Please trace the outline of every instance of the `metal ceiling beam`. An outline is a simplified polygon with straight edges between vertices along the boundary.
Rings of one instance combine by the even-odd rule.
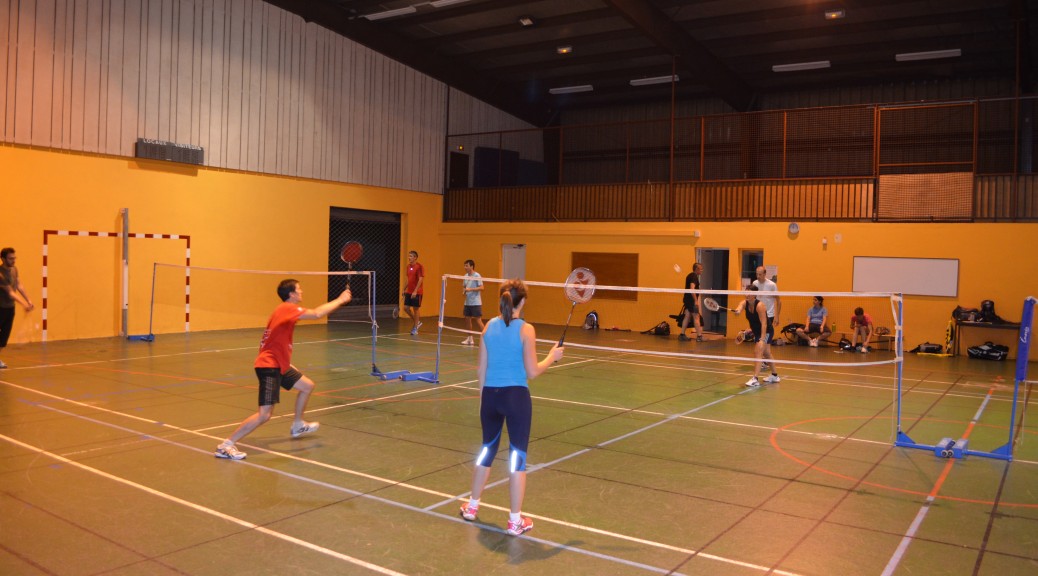
[[[750,109],[754,99],[753,89],[731,70],[716,56],[671,20],[663,12],[644,0],[602,0],[608,5],[612,6],[637,28],[657,45],[684,62],[685,66],[697,72],[702,78],[704,83],[711,87],[715,94],[737,111],[746,111]]]
[[[536,126],[544,126],[552,116],[549,105],[541,100],[524,99],[523,93],[512,85],[487,81],[486,74],[470,68],[455,59],[448,59],[415,46],[411,40],[394,32],[388,28],[355,16],[338,6],[320,0],[265,0],[265,2],[302,17],[306,22],[313,22],[453,87],[511,114]]]

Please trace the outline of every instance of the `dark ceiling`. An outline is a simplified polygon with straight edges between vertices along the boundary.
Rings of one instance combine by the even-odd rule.
[[[716,96],[738,111],[753,110],[759,96],[766,93],[953,78],[999,79],[1027,94],[1033,90],[1038,58],[1038,0],[366,0],[266,0],[332,30],[537,125],[545,125],[559,110],[671,99],[671,83],[631,86],[631,80],[677,76],[673,95],[679,99]],[[896,55],[958,50],[959,56],[898,61]],[[828,68],[775,72],[773,65],[828,62]],[[553,95],[549,89],[591,85],[594,90]],[[827,19],[826,12],[843,13],[841,18]],[[570,54],[557,53],[562,46],[571,46]],[[520,18],[532,19],[532,25],[522,26]]]

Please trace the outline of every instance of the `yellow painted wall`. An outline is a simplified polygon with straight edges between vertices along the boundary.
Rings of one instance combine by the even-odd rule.
[[[785,222],[601,223],[443,224],[441,261],[453,266],[451,273],[461,274],[461,262],[472,257],[485,277],[499,276],[502,243],[526,244],[527,279],[562,282],[570,270],[570,254],[574,251],[607,252],[638,252],[640,286],[682,288],[684,276],[695,257],[695,248],[729,249],[730,253],[729,289],[739,290],[740,250],[764,250],[766,264],[778,265],[780,291],[835,292],[852,291],[853,256],[919,257],[960,259],[958,298],[905,296],[905,341],[908,348],[924,341],[943,343],[950,314],[957,304],[978,308],[982,299],[994,299],[999,314],[1008,321],[1019,321],[1022,302],[1027,295],[1038,295],[1038,250],[1038,224],[899,224],[811,222],[800,223],[800,233],[792,238]],[[558,319],[558,307],[529,307],[531,321],[562,322],[565,318]],[[681,302],[651,313],[640,325],[627,327],[644,329],[676,312]],[[596,300],[593,307],[600,312],[607,327],[610,312],[622,305]],[[1011,341],[1014,335],[1008,331],[991,331],[969,337]],[[803,322],[802,310],[784,309],[780,323]],[[493,293],[484,298],[487,317],[495,312]],[[673,269],[675,262],[684,268],[679,276]],[[729,328],[742,326],[742,320],[728,323]],[[835,318],[841,330],[847,318]],[[701,231],[701,238],[693,238],[693,229]],[[823,248],[821,237],[827,237],[829,243]],[[876,318],[891,318],[885,311]],[[835,243],[835,234],[841,234],[841,242]]]
[[[185,166],[168,163],[32,149],[0,144],[0,171],[3,175],[3,224],[0,245],[16,247],[22,280],[38,309],[27,314],[19,308],[11,343],[41,340],[42,262],[43,230],[121,231],[120,208],[129,208],[131,232],[190,235],[192,266],[264,270],[325,271],[330,206],[402,213],[401,263],[406,262],[406,250],[417,248],[430,271],[438,269],[438,237],[442,208],[440,195]],[[121,313],[119,298],[121,240],[114,238],[52,237],[49,243],[48,336],[50,340],[111,336],[119,333]],[[281,276],[230,276],[194,270],[191,287],[191,330],[262,326],[278,300],[274,290]],[[131,300],[130,333],[146,333],[153,261],[184,264],[185,242],[171,240],[131,239]],[[182,270],[159,269],[155,333],[184,330],[184,274]],[[326,301],[325,279],[302,277],[305,303],[314,306]],[[430,302],[439,301],[438,282],[425,291]]]
[[[0,245],[17,247],[23,282],[36,302],[41,301],[42,243],[44,229],[119,231],[119,209],[130,208],[131,232],[184,234],[192,236],[192,266],[270,270],[324,270],[330,205],[403,213],[401,263],[409,249],[417,249],[428,272],[425,314],[430,317],[437,310],[441,273],[463,273],[462,261],[472,257],[485,277],[499,276],[502,243],[526,244],[528,280],[562,281],[569,272],[571,252],[638,252],[640,285],[681,288],[683,277],[672,269],[676,262],[687,272],[698,248],[730,249],[730,289],[738,289],[739,250],[764,249],[766,263],[779,266],[780,289],[792,291],[850,291],[854,255],[949,258],[961,260],[958,298],[906,296],[905,343],[942,342],[949,313],[958,304],[977,307],[982,299],[995,299],[1000,316],[1017,321],[1023,297],[1038,294],[1038,251],[1038,224],[941,224],[801,223],[800,234],[791,238],[785,222],[691,223],[441,223],[442,205],[438,195],[98,156],[0,146],[0,170],[3,174],[4,222]],[[50,242],[49,339],[113,336],[119,330],[119,250],[118,239],[60,237]],[[273,290],[280,276],[246,277],[215,276],[196,269],[192,276],[192,330],[261,326],[277,300]],[[146,332],[152,261],[183,263],[183,242],[137,239],[131,241],[131,333]],[[167,269],[159,272],[155,333],[183,330],[183,272]],[[18,315],[11,343],[39,341],[41,311]],[[308,305],[324,302],[324,283],[304,284]],[[565,304],[538,318],[537,306],[530,309],[532,321],[562,322]],[[644,328],[678,310],[669,300],[659,312],[648,312]],[[613,302],[595,301],[607,324]],[[799,310],[786,310],[780,322],[801,321]],[[488,298],[487,316],[494,314],[493,298]],[[1012,338],[992,331],[983,337]]]

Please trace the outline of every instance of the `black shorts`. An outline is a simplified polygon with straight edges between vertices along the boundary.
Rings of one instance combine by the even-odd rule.
[[[304,375],[294,368],[290,367],[283,375],[278,368],[254,368],[259,381],[259,389],[258,406],[264,406],[273,405],[279,403],[280,399],[280,387],[290,391],[294,386]]]
[[[828,333],[830,332],[820,324],[810,324],[805,332],[812,333],[816,332],[820,334]]]
[[[421,308],[422,296],[424,296],[420,294],[412,297],[410,293],[404,293],[404,307]]]
[[[766,327],[763,334],[753,331],[755,341],[759,341],[763,340],[766,344],[770,344],[774,339],[774,331],[773,318],[769,317],[767,323]]]
[[[482,316],[482,305],[465,305],[463,311],[464,317],[481,318]]]
[[[683,297],[683,303],[685,307],[689,312],[693,313],[697,313],[697,307],[695,297],[695,295],[691,294],[685,294]]]

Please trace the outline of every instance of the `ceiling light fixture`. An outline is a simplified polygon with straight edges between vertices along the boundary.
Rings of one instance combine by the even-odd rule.
[[[831,68],[830,61],[826,60],[827,61],[820,61],[796,63],[791,64],[773,65],[772,68],[773,72],[784,72],[808,70]]]
[[[633,79],[629,81],[631,86],[642,86],[660,84],[667,84],[679,81],[679,77],[676,75],[667,75],[667,76]]]
[[[528,16],[520,16],[517,21],[524,27],[528,27],[533,26],[535,22],[532,17]]]
[[[439,8],[456,4],[463,3],[470,0],[434,0],[428,3],[435,8]]]
[[[825,11],[825,20],[832,20],[841,19],[845,17],[845,11],[841,9],[834,9]]]
[[[593,91],[593,85],[575,85],[577,86],[572,86],[553,88],[549,89],[549,93],[554,95],[561,94],[577,93]]]
[[[407,6],[405,7],[399,8],[371,14],[363,15],[362,17],[370,21],[381,20],[403,15],[416,13],[417,9],[413,6]]]
[[[949,49],[947,50],[941,50],[906,53],[896,54],[895,60],[899,62],[948,58],[961,56],[961,49]]]
[[[573,49],[574,48],[570,45],[565,45],[567,46],[561,46],[557,47],[556,52],[561,55],[572,53]]]

